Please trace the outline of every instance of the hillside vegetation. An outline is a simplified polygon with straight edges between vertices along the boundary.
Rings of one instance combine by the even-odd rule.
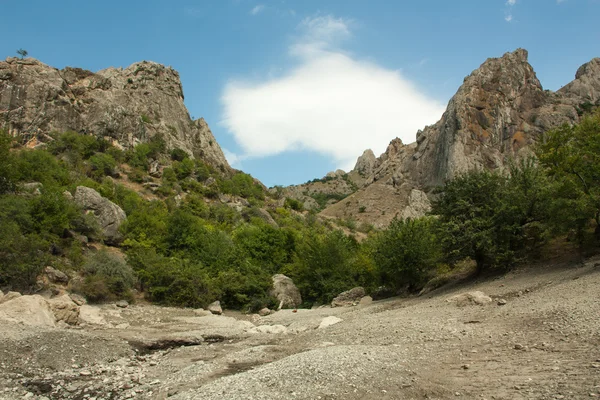
[[[344,233],[335,224],[303,210],[300,202],[271,197],[262,185],[246,173],[216,169],[178,149],[168,151],[160,135],[125,152],[102,139],[70,132],[55,135],[47,147],[39,149],[22,148],[5,132],[0,137],[0,288],[36,291],[37,277],[46,265],[80,277],[71,287],[95,302],[132,297],[132,289],[140,291],[151,301],[161,304],[198,307],[219,299],[227,308],[256,310],[274,304],[268,293],[273,273],[288,274],[300,289],[306,306],[329,302],[338,293],[359,285],[374,293],[417,292],[430,281],[440,283],[459,266],[472,259],[479,272],[511,268],[523,260],[543,256],[545,245],[554,238],[571,241],[584,248],[597,247],[600,215],[600,116],[597,112],[582,119],[581,124],[550,130],[535,150],[537,157],[515,162],[506,172],[475,170],[459,176],[440,187],[430,215],[418,219],[394,220],[386,230],[372,230],[360,243],[351,232],[355,227],[347,222]],[[94,220],[82,212],[65,192],[73,193],[78,185],[93,188],[123,209],[128,217],[121,227],[123,241],[115,248],[99,249],[103,239]],[[153,160],[165,166],[159,178],[150,176]],[[224,196],[237,202],[222,202]]]

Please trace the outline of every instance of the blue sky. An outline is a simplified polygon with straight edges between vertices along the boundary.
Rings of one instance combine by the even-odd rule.
[[[0,0],[3,20],[0,26],[0,57],[13,56],[19,47],[28,50],[31,56],[55,67],[76,66],[96,71],[111,66],[127,66],[140,60],[150,60],[173,66],[181,75],[187,106],[192,116],[205,118],[233,166],[252,174],[268,185],[302,183],[338,168],[349,169],[364,149],[371,148],[379,155],[395,136],[412,143],[417,129],[436,121],[465,76],[484,61],[520,47],[529,49],[529,59],[545,89],[556,90],[573,79],[577,67],[600,54],[600,0],[427,0],[417,1],[359,0],[292,0],[102,1],[14,1]]]

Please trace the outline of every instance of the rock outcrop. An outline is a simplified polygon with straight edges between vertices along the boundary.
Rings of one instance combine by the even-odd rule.
[[[345,291],[341,293],[332,300],[331,307],[343,307],[357,305],[360,301],[366,294],[364,288],[360,287],[355,287],[355,288]]]
[[[75,203],[82,207],[85,212],[92,213],[95,217],[100,225],[105,242],[109,244],[118,244],[122,239],[122,235],[119,231],[120,224],[126,219],[126,214],[118,205],[103,197],[94,189],[82,186],[77,186],[74,198]]]
[[[543,132],[566,123],[578,123],[582,113],[591,107],[600,105],[600,58],[595,58],[578,69],[575,80],[556,92],[544,90],[530,64],[526,50],[518,49],[499,58],[491,58],[470,74],[450,101],[445,112],[437,123],[417,132],[415,143],[405,144],[399,139],[392,140],[384,154],[374,160],[368,150],[358,159],[355,169],[347,174],[358,189],[342,201],[328,206],[320,215],[331,218],[353,218],[359,222],[371,223],[378,227],[386,227],[394,217],[411,218],[421,216],[429,210],[429,199],[435,187],[463,172],[478,168],[494,170],[504,169],[510,159],[517,159],[531,154],[530,145],[536,142]],[[311,187],[305,187],[304,192],[310,192]]]
[[[21,135],[30,141],[29,145],[34,147],[41,142],[51,140],[48,134],[54,131],[71,131],[103,137],[124,148],[130,148],[140,142],[145,142],[156,135],[162,135],[170,148],[180,148],[195,157],[199,157],[216,167],[229,167],[223,153],[204,119],[192,120],[183,102],[184,97],[179,75],[174,69],[152,62],[142,61],[125,68],[108,68],[95,73],[78,68],[55,69],[32,58],[22,60],[10,57],[0,63],[0,129],[5,129],[14,136]]]

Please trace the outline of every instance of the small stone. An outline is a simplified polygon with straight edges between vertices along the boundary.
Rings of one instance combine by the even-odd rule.
[[[515,350],[525,350],[525,347],[523,345],[519,344],[515,344],[514,347]]]
[[[269,310],[271,309],[265,307],[260,310],[259,310],[258,314],[263,317],[272,314],[272,310]]]
[[[126,308],[130,305],[129,304],[126,300],[120,300],[116,302],[115,305],[120,308]]]
[[[461,367],[462,369],[467,370],[471,367],[470,366],[469,364],[463,364]]]
[[[90,376],[93,374],[89,371],[87,370],[83,370],[79,372],[80,376]]]
[[[506,305],[507,303],[508,302],[504,299],[499,299],[497,303],[500,306]]]

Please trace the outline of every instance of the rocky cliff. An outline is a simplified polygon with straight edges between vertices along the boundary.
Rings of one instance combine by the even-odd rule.
[[[432,189],[460,173],[474,168],[503,169],[510,160],[530,154],[530,145],[538,140],[543,132],[565,123],[576,123],[584,111],[600,104],[600,58],[595,58],[578,69],[575,80],[556,92],[544,90],[528,60],[527,50],[519,49],[498,58],[487,59],[480,67],[465,78],[463,84],[449,102],[446,111],[438,122],[419,131],[415,143],[405,144],[399,139],[392,140],[384,154],[376,158],[369,149],[358,158],[355,168],[347,174],[358,188],[356,192],[322,210],[321,215],[334,218],[351,218],[381,227],[387,225],[395,215],[406,218],[421,215],[429,209]],[[308,194],[312,189],[309,184],[303,191]]]
[[[0,129],[5,129],[14,136],[21,135],[32,142],[48,140],[48,134],[54,131],[62,132],[68,130],[105,137],[125,148],[129,148],[158,134],[162,134],[170,148],[180,148],[192,155],[203,159],[212,165],[229,167],[223,153],[204,119],[192,120],[183,102],[184,97],[179,75],[174,69],[152,62],[143,61],[124,68],[109,68],[95,73],[81,69],[68,67],[61,70],[48,66],[34,59],[8,58],[0,64]]]

